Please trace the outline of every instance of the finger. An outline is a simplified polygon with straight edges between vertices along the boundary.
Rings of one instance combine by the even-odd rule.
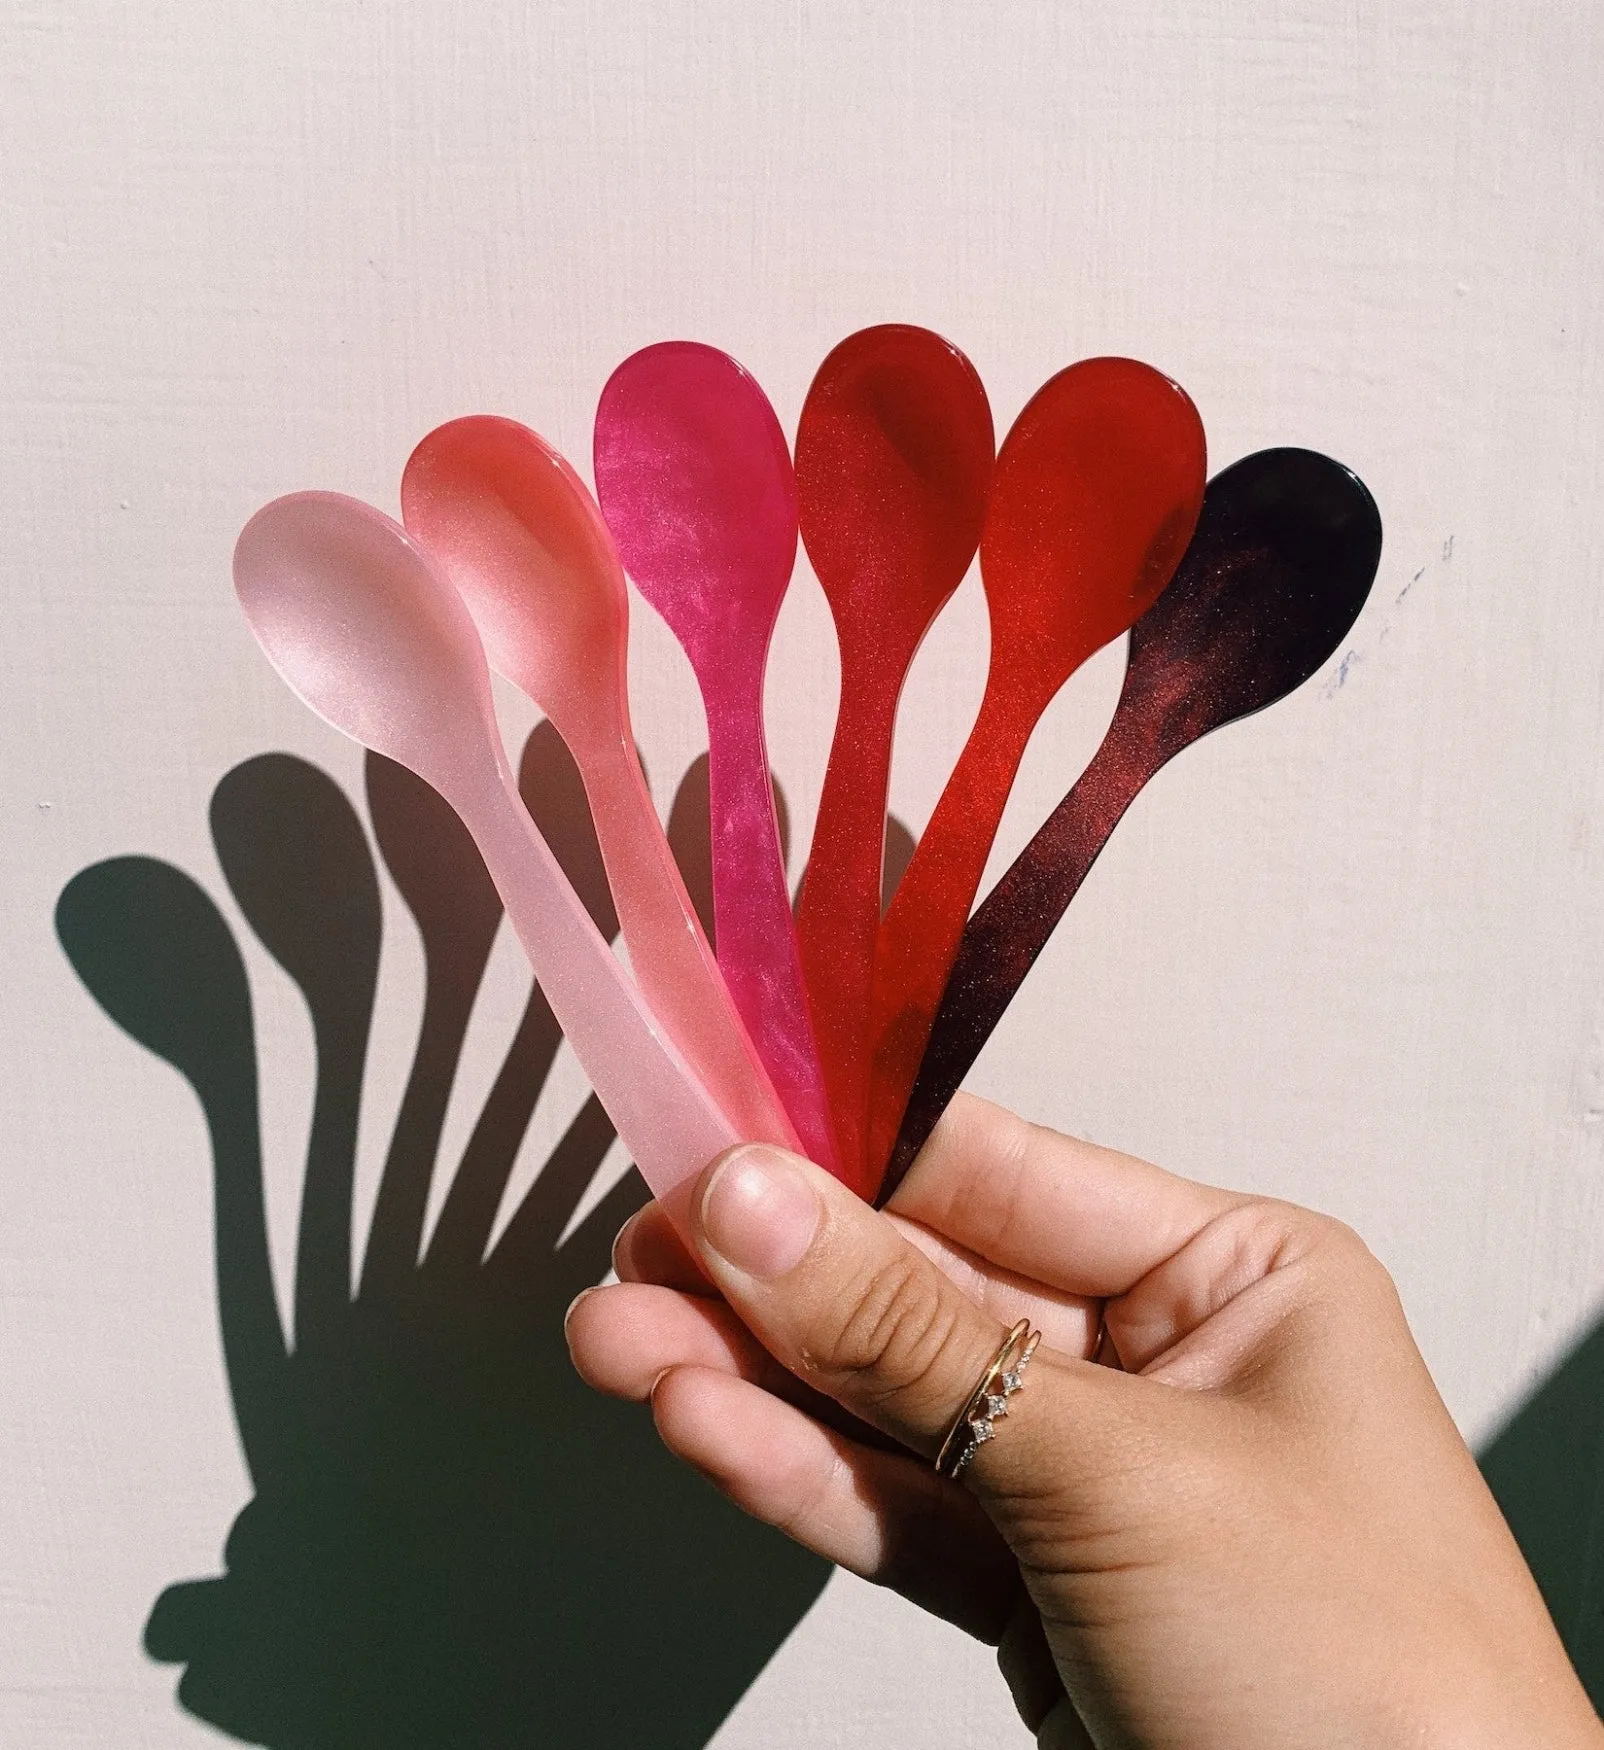
[[[659,1204],[654,1201],[645,1205],[621,1227],[612,1245],[612,1265],[621,1282],[654,1283],[690,1294],[713,1296],[718,1293]]]
[[[931,1229],[892,1214],[891,1219],[907,1240],[925,1254],[970,1300],[1008,1327],[1024,1317],[1041,1330],[1045,1344],[1062,1353],[1091,1359],[1101,1330],[1101,1303],[1084,1296],[1066,1294],[994,1264]]]
[[[760,1145],[748,1145],[723,1155],[702,1177],[691,1194],[691,1236],[712,1279],[765,1348],[800,1378],[915,1451],[932,1458],[1000,1348],[1007,1327],[964,1295],[885,1215],[870,1208],[831,1176],[801,1157]],[[980,1488],[1007,1496],[1028,1495],[1039,1483],[1039,1461],[1049,1456],[1054,1437],[1032,1404],[1025,1417],[1038,1423],[1035,1438],[1006,1438],[982,1446],[974,1470]],[[1031,1378],[1070,1369],[1111,1380],[1104,1370],[1044,1352]],[[1043,1392],[1025,1392],[1024,1400],[1041,1400]],[[1083,1398],[1094,1388],[1074,1387]]]
[[[1038,1750],[1097,1750],[1095,1743],[1068,1696],[1064,1693],[1053,1707],[1039,1729],[1037,1736]]]
[[[995,1645],[1022,1588],[1018,1568],[972,1496],[915,1459],[863,1447],[749,1383],[718,1371],[682,1366],[662,1375],[652,1395],[653,1415],[666,1446],[706,1476],[741,1508],[840,1566],[896,1590],[911,1601]]]
[[[1039,1733],[1055,1707],[1066,1699],[1066,1693],[1045,1634],[1040,1615],[1029,1595],[1021,1592],[997,1649],[998,1665],[1023,1724],[1033,1735]]]
[[[1249,1199],[1177,1177],[1135,1158],[1039,1127],[971,1095],[956,1096],[887,1208],[947,1236],[990,1262],[1073,1295],[1101,1298],[1118,1296],[1182,1248],[1213,1218]]]
[[[773,1384],[782,1371],[726,1305],[655,1285],[622,1283],[581,1293],[569,1309],[564,1328],[576,1370],[591,1388],[628,1401],[646,1401],[659,1377],[672,1366],[690,1366],[714,1370],[758,1384]]]
[[[564,1320],[571,1358],[582,1378],[596,1390],[631,1401],[646,1401],[658,1379],[670,1368],[689,1365],[721,1371],[762,1387],[859,1443],[894,1449],[894,1443],[781,1366],[756,1340],[724,1301],[633,1282],[590,1290],[577,1297]]]

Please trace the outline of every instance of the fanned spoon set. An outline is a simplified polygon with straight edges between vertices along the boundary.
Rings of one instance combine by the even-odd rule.
[[[566,460],[525,425],[488,415],[448,422],[419,443],[402,476],[402,524],[346,496],[310,491],[275,500],[250,519],[234,552],[235,588],[256,637],[292,690],[335,727],[417,773],[453,806],[475,841],[553,1011],[645,1180],[678,1219],[695,1173],[720,1150],[747,1139],[802,1149],[868,1199],[889,1195],[985,1043],[1113,829],[1149,778],[1200,736],[1284,698],[1332,655],[1361,609],[1380,561],[1381,521],[1368,491],[1348,469],[1308,450],[1272,449],[1242,459],[1206,485],[1203,425],[1184,390],[1148,365],[1117,357],[1085,360],[1055,375],[1028,403],[998,448],[982,381],[959,350],[926,329],[892,324],[854,334],[825,359],[806,397],[793,450],[760,386],[722,351],[686,341],[652,346],[624,361],[603,389],[594,430],[595,499]],[[880,882],[897,701],[921,641],[978,554],[991,631],[989,676],[972,730],[884,917]],[[841,696],[813,843],[793,921],[775,814],[761,709],[768,648],[801,538],[831,608],[840,648]],[[681,880],[639,766],[627,694],[628,575],[686,649],[707,711],[716,959]],[[522,804],[491,708],[491,667],[527,694],[566,742],[582,774],[627,951],[628,971],[596,928]],[[1068,678],[1097,650],[1130,633],[1123,694],[1099,752],[983,903],[970,915],[1011,786],[1035,723]]]

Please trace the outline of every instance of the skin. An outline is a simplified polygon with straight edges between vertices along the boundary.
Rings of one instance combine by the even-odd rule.
[[[588,1291],[569,1309],[569,1345],[581,1375],[602,1392],[650,1402],[662,1440],[751,1514],[993,1644],[1020,1715],[1045,1750],[1508,1750],[1600,1750],[1604,1737],[1521,1556],[1417,1353],[1390,1277],[1350,1229],[1292,1205],[1205,1187],[960,1096],[883,1215],[806,1161],[752,1145],[712,1162],[692,1198],[693,1251],[651,1205],[619,1234],[616,1284]],[[1045,1333],[1022,1390],[959,1483],[938,1479],[929,1462],[1010,1325],[1026,1316]]]

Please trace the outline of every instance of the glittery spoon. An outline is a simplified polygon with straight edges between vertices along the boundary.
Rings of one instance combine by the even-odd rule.
[[[783,433],[763,390],[737,362],[713,346],[669,341],[637,352],[617,367],[602,391],[594,423],[594,466],[598,498],[628,573],[683,646],[698,679],[708,726],[712,870],[717,959],[737,1007],[812,1158],[834,1169],[835,1140],[798,958],[796,936],[777,832],[763,721],[764,679],[770,640],[793,570],[797,538],[796,485]]]
[[[1381,519],[1365,486],[1346,467],[1310,451],[1285,447],[1250,455],[1221,473],[1208,487],[1195,535],[1172,581],[1132,630],[1125,685],[1105,739],[1087,769],[968,922],[901,1127],[881,1196],[894,1190],[992,1032],[1124,812],[1146,784],[1175,755],[1211,731],[1257,712],[1291,693],[1326,661],[1350,628],[1368,595],[1381,554]]]
[[[677,870],[641,771],[627,700],[627,591],[616,551],[595,503],[568,463],[532,430],[510,419],[477,415],[443,424],[421,441],[406,464],[401,491],[404,522],[460,593],[477,627],[491,665],[526,693],[555,725],[581,771],[636,983],[671,1039],[740,1133],[796,1146],[797,1137],[730,997]]]
[[[976,552],[993,463],[994,431],[984,387],[969,360],[944,339],[923,328],[888,324],[860,331],[839,344],[820,365],[803,406],[795,443],[801,534],[834,618],[841,663],[840,704],[797,916],[802,962],[848,1181],[863,1193],[862,1122],[868,1094],[868,1025],[876,940],[880,928],[883,845],[894,723],[904,680],[927,630],[966,572]]]
[[[870,1029],[873,1050],[867,1155],[872,1180],[887,1160],[1015,773],[1036,721],[1065,681],[1089,656],[1128,629],[1167,584],[1193,532],[1205,484],[1205,443],[1200,419],[1185,392],[1153,368],[1129,359],[1099,358],[1072,365],[1044,385],[1021,412],[999,453],[981,543],[981,567],[991,624],[991,666],[975,725],[884,920],[877,945]]]
[[[703,1164],[743,1137],[684,1062],[598,932],[519,799],[496,726],[482,644],[467,610],[450,582],[399,525],[372,508],[336,493],[303,493],[276,500],[250,519],[236,545],[233,574],[241,606],[268,658],[305,703],[341,731],[416,772],[455,808],[472,835],[559,1023],[648,1183],[681,1219],[690,1183]]]

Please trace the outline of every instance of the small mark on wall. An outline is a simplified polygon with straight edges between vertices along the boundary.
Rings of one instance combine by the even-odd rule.
[[[1335,670],[1323,685],[1323,697],[1331,700],[1344,688],[1355,668],[1366,659],[1368,648],[1356,642],[1344,652]],[[1400,608],[1432,567],[1424,564],[1414,571],[1394,594],[1394,608]],[[1375,630],[1371,648],[1379,647],[1389,636],[1395,621],[1389,614]],[[1450,533],[1441,543],[1438,563],[1444,566],[1452,562],[1456,535]]]

